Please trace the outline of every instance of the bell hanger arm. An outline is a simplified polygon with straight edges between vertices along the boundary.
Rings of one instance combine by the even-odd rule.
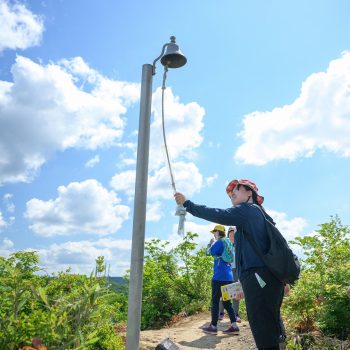
[[[170,44],[168,43],[167,43],[163,45],[161,54],[153,61],[153,66],[152,64],[153,68],[152,75],[155,75],[156,73],[155,71],[156,67],[156,63],[164,54],[166,47]]]

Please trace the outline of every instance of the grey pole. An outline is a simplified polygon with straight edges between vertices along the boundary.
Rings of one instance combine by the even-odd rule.
[[[130,275],[128,301],[127,335],[126,336],[126,350],[139,350],[141,315],[142,293],[143,268],[144,252],[146,208],[148,171],[150,130],[150,121],[152,94],[153,66],[145,63],[142,67],[142,76],[138,140],[135,189],[134,206],[133,227],[131,257]]]

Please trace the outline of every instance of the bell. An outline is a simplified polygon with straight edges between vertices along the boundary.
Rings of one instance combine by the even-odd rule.
[[[161,59],[161,63],[169,68],[178,68],[183,66],[186,64],[187,60],[180,50],[178,45],[175,42],[176,38],[173,36],[170,37],[171,42],[167,45],[165,54],[163,55]]]

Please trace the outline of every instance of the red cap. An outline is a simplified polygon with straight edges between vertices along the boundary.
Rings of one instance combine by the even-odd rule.
[[[232,180],[228,185],[227,184],[226,191],[230,198],[234,189],[238,184],[243,185],[248,187],[257,194],[257,200],[259,205],[261,205],[263,203],[264,199],[264,197],[259,195],[258,192],[258,188],[255,183],[249,180],[245,179],[239,179],[241,180],[234,179],[236,180]]]

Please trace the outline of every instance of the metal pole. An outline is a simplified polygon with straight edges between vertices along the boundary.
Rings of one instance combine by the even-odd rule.
[[[134,205],[133,228],[131,256],[130,276],[128,300],[128,313],[126,343],[126,350],[138,350],[139,346],[141,315],[142,291],[143,268],[144,252],[145,229],[147,191],[148,169],[150,130],[150,120],[152,96],[152,80],[153,66],[149,64],[144,64],[142,68],[142,76],[138,140],[135,189]]]

